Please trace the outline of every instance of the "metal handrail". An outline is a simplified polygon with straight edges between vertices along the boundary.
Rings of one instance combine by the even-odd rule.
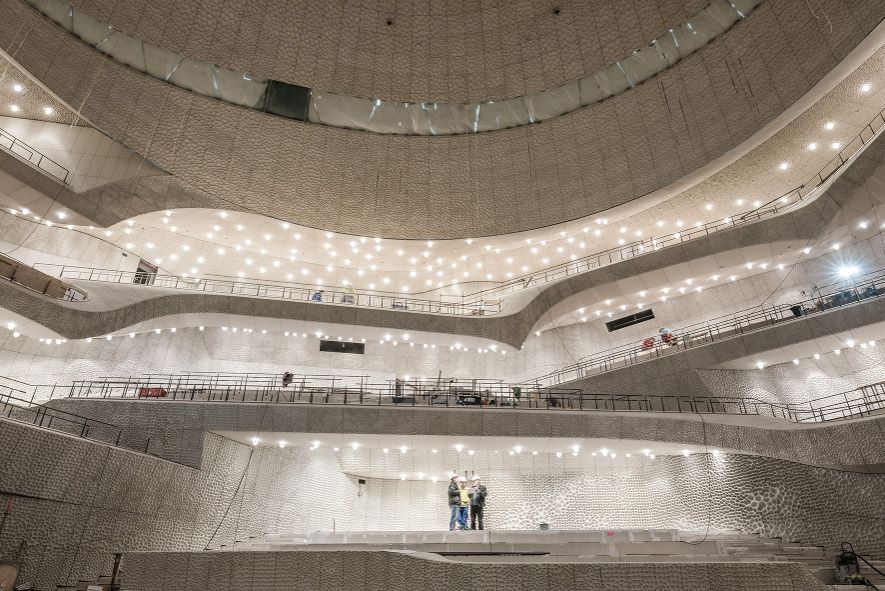
[[[0,384],[0,418],[43,428],[84,439],[109,445],[123,449],[157,457],[175,463],[181,463],[150,451],[151,438],[136,430],[130,429],[125,430],[117,425],[34,402],[34,396],[39,390],[51,388],[50,400],[55,393],[57,386],[27,384],[1,375],[0,380],[15,382],[33,391],[29,400],[24,390]]]
[[[35,404],[25,398],[26,392],[5,386],[0,386],[0,417],[19,422],[30,423],[40,427],[62,432],[83,438],[119,446],[122,433],[120,428],[112,424],[64,411],[48,407],[42,404]]]
[[[869,561],[866,556],[860,554],[855,552],[855,556],[864,562],[868,567],[881,576],[885,577],[885,574]],[[875,591],[879,591],[878,587],[865,578],[865,585]]]
[[[551,410],[708,414],[735,414],[773,417],[799,423],[829,421],[863,417],[885,409],[885,382],[864,385],[855,389],[800,403],[781,404],[752,398],[658,394],[596,394],[573,388],[550,388],[537,383],[508,383],[498,380],[440,378],[436,379],[389,380],[385,382],[373,382],[366,376],[323,376],[292,373],[285,385],[280,374],[241,374],[185,373],[181,374],[149,374],[127,377],[105,377],[92,380],[76,380],[71,385],[53,387],[68,397],[125,400],[162,400],[173,401],[344,405],[410,407],[461,407],[486,409]]]
[[[36,284],[33,276],[26,272],[20,279],[19,272],[22,268],[35,271],[41,279],[56,279],[51,275],[41,272],[35,267],[22,262],[7,255],[0,254],[0,279],[5,279],[31,291],[56,299],[73,302],[79,302],[87,299],[87,294],[81,290],[69,284],[59,281],[55,287],[51,280]],[[58,286],[65,290],[58,294],[53,288]]]
[[[465,303],[415,298],[389,292],[348,289],[343,290],[293,283],[274,282],[262,283],[249,280],[183,277],[169,274],[111,270],[86,267],[40,263],[35,263],[34,268],[48,270],[55,276],[66,279],[138,285],[227,295],[300,301],[311,303],[374,308],[388,308],[392,310],[444,315],[461,315],[480,316],[501,312],[502,302],[477,302]]]
[[[20,140],[15,136],[4,129],[0,128],[0,147],[18,158],[39,169],[51,175],[63,183],[67,183],[70,171],[66,168],[42,153],[38,150]]]
[[[771,326],[885,294],[885,269],[811,290],[818,295],[793,303],[751,308],[710,320],[674,329],[666,340],[650,337],[588,356],[571,365],[538,377],[531,380],[546,386],[556,385],[657,358],[669,354]],[[822,289],[830,289],[828,293],[820,296]]]

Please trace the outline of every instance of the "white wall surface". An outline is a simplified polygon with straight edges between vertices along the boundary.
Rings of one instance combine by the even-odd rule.
[[[874,347],[843,348],[837,356],[833,351],[821,354],[821,359],[801,358],[799,364],[784,363],[758,370],[704,369],[698,370],[699,377],[715,395],[726,396],[737,395],[782,403],[798,403],[853,390],[859,387],[885,380],[885,344]]]
[[[110,182],[138,176],[166,174],[150,162],[92,127],[72,126],[57,123],[0,116],[0,126],[9,133],[69,170],[68,184],[75,190],[79,192]]]

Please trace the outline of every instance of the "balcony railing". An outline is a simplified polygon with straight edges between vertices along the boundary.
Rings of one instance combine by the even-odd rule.
[[[0,147],[18,158],[58,179],[61,183],[66,183],[69,176],[69,170],[31,146],[23,142],[7,131],[0,128]]]
[[[417,379],[376,382],[365,376],[249,374],[187,373],[183,374],[147,374],[135,377],[113,377],[76,381],[69,386],[53,386],[54,395],[78,398],[148,401],[152,400],[212,403],[253,403],[452,408],[629,412],[750,415],[770,417],[795,422],[821,422],[862,417],[885,410],[885,382],[866,385],[853,390],[794,404],[779,404],[751,398],[731,397],[697,397],[651,393],[630,395],[589,393],[575,388],[545,387],[538,383],[507,383],[499,380],[435,378],[431,380]]]
[[[479,316],[498,313],[501,309],[501,302],[490,300],[466,303],[416,298],[385,292],[350,289],[332,289],[289,283],[260,283],[248,280],[209,278],[185,278],[173,275],[135,271],[120,271],[82,267],[38,263],[33,266],[60,278],[76,280],[138,285],[205,293],[295,301],[319,304],[329,304],[358,307],[383,308],[399,311],[446,315],[460,315]]]
[[[834,308],[859,302],[885,294],[885,269],[810,290],[815,296],[794,303],[769,306],[759,306],[707,321],[675,329],[670,332],[647,337],[642,340],[588,356],[577,363],[531,380],[546,387],[558,385],[671,354],[691,348],[762,329],[781,323],[820,313]]]
[[[25,288],[42,294],[55,299],[77,302],[87,299],[87,294],[75,287],[63,282],[52,276],[39,271],[35,268],[5,255],[0,254],[0,278],[8,280]]]
[[[29,400],[26,391],[0,385],[0,417],[19,422],[26,423],[76,436],[82,438],[117,446],[120,444],[121,432],[120,428],[111,424],[37,404]]]

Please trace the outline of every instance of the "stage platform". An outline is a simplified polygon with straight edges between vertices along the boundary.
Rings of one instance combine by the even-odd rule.
[[[703,562],[782,561],[801,562],[814,570],[831,567],[831,560],[820,547],[786,542],[733,531],[713,530],[638,529],[634,530],[542,530],[370,532],[316,532],[304,535],[272,534],[239,542],[219,551],[260,552],[287,551],[406,551],[436,555],[458,562],[537,563],[610,562]]]
[[[122,591],[154,591],[161,589],[197,591],[294,589],[339,591],[440,591],[474,586],[503,591],[574,591],[626,591],[636,589],[671,591],[825,591],[833,581],[832,558],[821,548],[731,531],[713,530],[638,529],[632,530],[541,531],[512,531],[315,532],[308,534],[272,534],[238,542],[235,546],[200,552],[126,552],[122,556],[119,584]]]

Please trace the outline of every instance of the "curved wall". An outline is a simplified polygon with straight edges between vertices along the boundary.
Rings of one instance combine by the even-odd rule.
[[[516,313],[486,317],[462,316],[445,316],[377,308],[361,308],[305,302],[171,291],[148,287],[134,287],[130,296],[121,301],[116,288],[102,301],[100,284],[84,282],[92,294],[92,305],[87,307],[60,306],[19,290],[12,286],[0,284],[0,292],[4,293],[3,307],[27,318],[40,319],[40,323],[68,338],[84,338],[112,333],[152,319],[189,312],[228,314],[240,317],[261,317],[300,320],[330,324],[356,325],[481,337],[519,348],[539,323],[545,324],[554,318],[548,314],[556,305],[599,284],[615,282],[653,271],[754,245],[765,245],[783,240],[813,241],[839,213],[842,199],[851,197],[854,183],[850,176],[838,181],[844,192],[833,191],[834,199],[819,199],[807,206],[779,217],[721,232],[573,276],[545,288]],[[679,306],[675,299],[668,306]]]
[[[439,102],[405,102],[362,97],[293,85],[275,80],[258,79],[246,72],[227,69],[212,62],[192,58],[129,35],[69,4],[67,0],[28,0],[31,4],[54,22],[91,46],[140,72],[204,96],[289,118],[337,127],[403,135],[451,135],[475,133],[517,127],[556,117],[612,96],[648,80],[705,45],[750,13],[763,0],[713,0],[699,13],[616,62],[571,82],[539,92],[513,98],[463,103]]]
[[[715,396],[729,396],[738,391],[758,399],[782,403],[795,403],[835,393],[847,392],[866,385],[885,381],[885,352],[882,347],[846,348],[837,355],[832,352],[819,354],[820,359],[800,359],[800,364],[784,363],[762,369],[746,370],[710,368],[697,370],[699,377]]]
[[[207,402],[59,397],[46,403],[49,407],[117,425],[125,431],[121,444],[135,449],[150,438],[150,453],[199,467],[203,431],[253,436],[257,432],[270,444],[283,434],[323,433],[390,441],[391,449],[425,436],[503,439],[502,447],[521,439],[538,441],[554,437],[570,445],[575,438],[632,442],[644,442],[643,448],[669,444],[673,447],[712,448],[802,464],[807,466],[865,473],[882,473],[885,466],[885,436],[882,417],[824,423],[797,424],[750,416],[591,411],[479,409],[472,407],[377,407],[373,405],[280,403],[276,404]],[[343,449],[339,457],[346,471],[371,474],[380,469],[393,474],[452,470],[487,469],[543,474],[566,471],[581,472],[598,460],[581,453],[576,459],[569,454],[555,460],[549,454],[537,456],[538,463],[554,462],[546,468],[535,466],[535,456],[527,454],[512,457],[481,450],[474,456],[462,456],[453,449],[428,457],[425,443],[424,453],[382,455],[369,448]],[[437,438],[432,445],[443,445]]]
[[[71,3],[133,36],[181,53],[254,75],[356,96],[413,101],[464,102],[517,96],[558,85],[600,68],[644,45],[701,9],[706,0],[615,0],[599,4],[576,1],[498,0],[491,2],[436,3],[419,0],[392,3],[337,0],[317,4],[305,2],[238,0],[234,3],[215,0],[189,5],[167,0],[75,0]]]
[[[783,0],[763,4],[728,33],[651,81],[621,95],[557,119],[523,128],[470,136],[425,138],[384,136],[309,125],[260,114],[187,93],[113,63],[15,0],[3,0],[0,6],[10,16],[0,24],[0,43],[19,46],[15,58],[42,82],[110,134],[194,188],[241,207],[310,226],[361,235],[450,238],[501,234],[551,225],[621,204],[675,181],[739,144],[782,112],[833,68],[880,21],[885,5],[862,1],[859,19],[841,10],[833,28],[808,36],[817,26],[805,1]],[[790,13],[789,25],[780,22],[779,13]],[[29,26],[27,37],[21,40],[21,24]]]
[[[201,467],[197,469],[1,420],[4,436],[0,442],[0,467],[5,477],[0,490],[0,501],[12,506],[0,536],[0,547],[10,552],[26,546],[23,577],[44,589],[110,573],[113,552],[158,550],[197,551],[268,533],[305,533],[319,529],[331,529],[333,518],[339,530],[371,528],[382,521],[386,529],[445,528],[444,482],[372,480],[360,497],[355,476],[343,472],[333,452],[298,449],[253,448],[208,433]],[[851,539],[859,551],[882,557],[885,508],[882,499],[883,476],[845,473],[763,458],[728,454],[715,458],[707,455],[661,458],[640,470],[612,471],[607,469],[533,477],[511,472],[491,473],[486,481],[492,493],[488,522],[498,528],[523,528],[542,516],[526,501],[541,488],[557,500],[548,506],[551,521],[564,529],[628,526],[646,528],[725,528],[824,545],[832,551],[842,539]],[[327,494],[317,494],[321,484]]]

